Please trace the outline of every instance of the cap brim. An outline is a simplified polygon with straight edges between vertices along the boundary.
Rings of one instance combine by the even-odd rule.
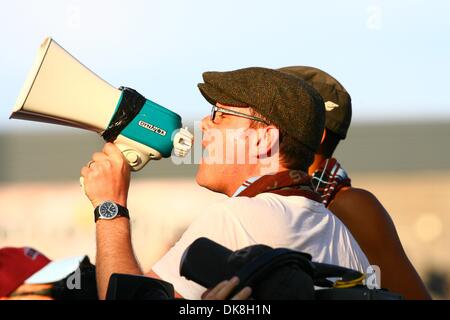
[[[63,279],[73,272],[79,267],[81,262],[86,256],[82,255],[59,260],[53,261],[49,263],[43,268],[34,274],[26,280],[25,279],[25,284],[41,284],[52,283]]]
[[[201,93],[205,98],[207,101],[213,105],[216,105],[216,103],[220,103],[224,105],[232,106],[237,107],[245,107],[248,105],[231,97],[225,94],[211,85],[207,83],[200,83],[199,82],[198,87]]]

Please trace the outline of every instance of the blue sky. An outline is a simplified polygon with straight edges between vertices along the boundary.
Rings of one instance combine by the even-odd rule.
[[[421,120],[450,119],[450,0],[339,0],[293,1],[237,0],[217,1],[195,0],[187,1],[177,0],[129,1],[47,0],[33,1],[18,0],[1,3],[0,22],[2,33],[0,64],[0,130],[48,129],[49,125],[7,119],[32,63],[38,46],[46,36],[50,36],[96,73],[115,86],[125,85],[136,89],[148,98],[178,112],[184,119],[198,119],[209,111],[209,106],[197,90],[196,84],[201,81],[201,72],[215,70],[229,70],[251,66],[278,67],[293,65],[308,65],[318,67],[332,74],[345,86],[352,96],[354,109],[354,122],[417,121]]]

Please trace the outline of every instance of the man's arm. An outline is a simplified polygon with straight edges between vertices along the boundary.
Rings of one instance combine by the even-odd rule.
[[[119,217],[112,220],[103,220],[99,219],[96,224],[96,274],[99,299],[105,299],[108,284],[111,274],[116,273],[134,274],[139,275],[142,273],[133,251],[131,240],[130,224],[128,219],[124,217]],[[81,174],[84,179],[84,184],[85,192],[92,204],[94,208],[104,201],[109,200],[126,207],[130,176],[130,169],[128,164],[119,149],[113,143],[107,143],[101,152],[95,153],[89,165],[82,168]]]
[[[97,286],[100,299],[104,299],[106,295],[108,285],[110,276],[114,273],[118,273],[139,275],[143,274],[136,258],[132,246],[129,219],[122,217],[111,220],[98,220],[96,227],[96,245],[97,249],[96,256],[96,272]]]
[[[129,219],[121,217],[113,220],[98,220],[96,227],[97,242],[96,271],[97,284],[100,300],[105,298],[110,276],[114,273],[130,274],[139,275],[144,275],[134,254],[134,251],[132,246]],[[151,269],[145,276],[157,279],[162,279]],[[183,298],[182,296],[175,291],[175,298]],[[112,233],[116,237],[110,237]]]
[[[135,256],[132,245],[130,223],[128,219],[124,217],[119,217],[112,220],[98,220],[96,224],[96,274],[98,291],[100,299],[105,299],[110,276],[114,273],[118,273],[140,275],[144,275]],[[94,207],[107,200],[113,201],[122,206],[127,207],[127,200],[130,177],[130,169],[126,160],[118,148],[113,143],[106,143],[102,151],[94,154],[91,165],[82,168],[81,173],[84,179],[84,184],[85,192]],[[159,278],[154,272],[148,276]]]
[[[430,299],[430,296],[418,274],[408,258],[404,250],[391,217],[383,206],[373,194],[363,189],[351,188],[345,188],[340,191],[330,205],[329,208],[348,228],[367,256],[371,264],[379,265],[381,272],[381,278],[382,286],[394,292],[400,293],[407,299]]]

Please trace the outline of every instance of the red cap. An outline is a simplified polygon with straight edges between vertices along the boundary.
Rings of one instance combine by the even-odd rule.
[[[0,297],[4,297],[9,295],[16,290],[19,286],[23,284],[25,280],[48,264],[50,261],[47,257],[35,250],[27,247],[21,248],[15,248],[7,247],[0,249]]]

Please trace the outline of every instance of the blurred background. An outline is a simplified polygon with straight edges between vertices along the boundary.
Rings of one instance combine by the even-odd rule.
[[[92,70],[116,87],[124,85],[134,88],[150,99],[180,114],[189,126],[209,112],[209,105],[195,88],[203,71],[228,70],[251,66],[278,67],[293,65],[309,65],[323,69],[338,79],[352,95],[353,119],[347,140],[338,147],[337,157],[349,172],[354,186],[368,189],[377,196],[392,216],[407,253],[435,298],[448,299],[450,275],[450,95],[447,95],[450,76],[450,1],[392,0],[294,1],[234,0],[220,2],[199,0],[105,1],[31,1],[20,0],[3,3],[0,13],[0,26],[2,31],[0,67],[0,246],[32,246],[53,259],[86,253],[95,261],[95,241],[92,209],[78,182],[80,169],[102,145],[102,139],[93,133],[65,127],[8,119],[40,44],[46,36],[50,36]],[[152,163],[133,176],[129,201],[133,222],[134,245],[142,266],[147,270],[174,243],[189,224],[208,204],[224,197],[198,187],[195,182],[196,165],[176,165],[167,159]]]

